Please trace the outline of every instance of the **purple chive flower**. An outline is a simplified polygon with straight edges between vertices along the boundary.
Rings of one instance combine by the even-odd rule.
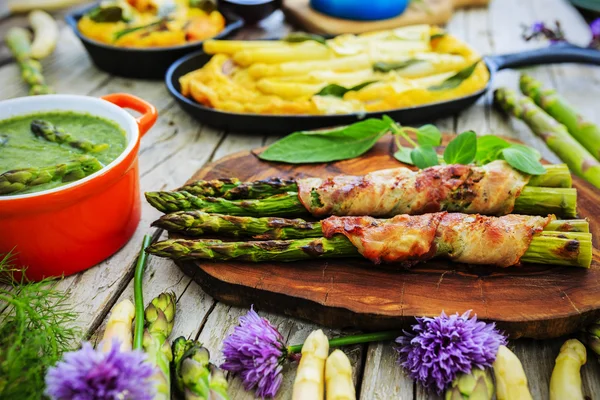
[[[600,18],[596,19],[590,23],[590,28],[592,35],[592,39],[588,47],[598,49],[600,49]]]
[[[52,399],[61,400],[152,400],[154,392],[153,386],[149,380],[154,371],[154,367],[150,364],[145,362],[146,358],[145,353],[138,351],[120,352],[118,342],[113,343],[110,351],[106,353],[94,350],[90,343],[85,342],[80,350],[72,352],[65,353],[62,361],[48,370],[46,377],[46,389],[45,394]]]
[[[241,375],[246,391],[256,388],[256,395],[262,397],[274,397],[283,381],[281,373],[287,352],[282,335],[277,330],[267,319],[261,317],[251,308],[245,316],[239,318],[239,326],[235,327],[231,335],[226,338],[223,343],[223,352],[225,361],[220,368]]]
[[[565,42],[566,38],[563,31],[559,21],[555,21],[555,27],[553,28],[541,21],[536,21],[530,26],[524,25],[522,26],[523,30],[522,35],[523,39],[526,41],[543,38],[548,39],[552,43]]]
[[[497,351],[500,345],[506,344],[506,338],[498,331],[493,323],[488,324],[477,320],[476,316],[470,318],[470,310],[462,315],[457,314],[448,316],[443,312],[439,317],[431,318],[417,318],[417,324],[412,326],[412,332],[405,332],[405,336],[397,338],[399,358],[399,363],[409,374],[411,378],[419,382],[425,387],[435,389],[439,394],[454,380],[458,373],[469,373],[474,366],[483,369],[491,366],[495,359]]]

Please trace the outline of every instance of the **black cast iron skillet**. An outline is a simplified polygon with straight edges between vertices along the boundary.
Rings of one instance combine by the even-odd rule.
[[[483,59],[490,73],[490,79],[485,88],[473,94],[452,100],[412,107],[376,112],[334,115],[276,115],[244,114],[219,111],[205,106],[181,95],[180,91],[179,78],[187,73],[200,68],[208,62],[211,56],[201,51],[186,56],[174,63],[168,70],[165,78],[168,89],[185,111],[203,123],[224,130],[249,133],[270,134],[282,134],[303,130],[308,130],[354,123],[358,120],[370,117],[378,118],[385,114],[403,124],[411,124],[417,122],[429,121],[454,114],[470,106],[488,90],[496,73],[503,69],[546,64],[572,62],[600,65],[600,51],[579,47],[565,43],[560,43],[545,48],[517,53],[501,55],[485,56]]]
[[[100,69],[112,74],[131,78],[146,79],[163,79],[168,68],[173,62],[190,53],[202,49],[203,41],[177,46],[158,48],[126,48],[109,45],[86,37],[79,31],[77,24],[81,17],[97,6],[95,4],[73,12],[65,17],[66,21],[83,44],[95,65]],[[226,20],[226,27],[214,39],[223,39],[241,28],[244,24],[241,18],[227,13],[223,13]]]

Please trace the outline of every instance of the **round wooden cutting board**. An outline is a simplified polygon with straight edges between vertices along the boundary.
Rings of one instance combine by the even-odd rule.
[[[472,311],[484,320],[492,320],[513,337],[551,338],[574,332],[600,316],[600,191],[578,178],[574,183],[579,195],[578,207],[580,216],[588,218],[594,238],[593,262],[590,269],[527,265],[516,268],[497,268],[465,265],[441,260],[424,263],[407,270],[376,266],[366,260],[355,259],[319,260],[290,263],[261,263],[231,262],[223,263],[179,262],[180,268],[195,279],[208,294],[225,303],[247,307],[253,304],[257,309],[276,312],[312,321],[330,327],[352,327],[370,331],[403,328],[414,322],[414,316],[436,316],[443,310],[447,313]],[[369,152],[360,158],[328,164],[294,165],[262,162],[253,152],[247,151],[234,154],[211,164],[196,173],[191,180],[235,177],[245,180],[263,179],[274,176],[283,177],[331,176],[341,174],[361,175],[374,170],[397,167],[401,164],[392,157],[394,150],[392,140],[386,136]],[[445,134],[444,144],[454,136]]]

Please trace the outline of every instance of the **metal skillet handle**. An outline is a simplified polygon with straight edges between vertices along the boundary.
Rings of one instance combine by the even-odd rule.
[[[493,56],[486,57],[489,64],[491,64],[498,70],[509,68],[514,68],[544,64],[563,63],[570,62],[600,65],[600,51],[592,49],[579,47],[566,43],[559,43],[548,47],[524,52]]]

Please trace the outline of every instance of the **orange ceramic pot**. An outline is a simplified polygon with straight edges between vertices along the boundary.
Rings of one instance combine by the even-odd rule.
[[[64,95],[50,95],[19,98],[0,102],[0,120],[20,115],[52,111],[67,111],[87,113],[115,122],[126,132],[128,145],[120,156],[101,170],[81,180],[53,189],[36,193],[0,197],[0,253],[13,252],[15,265],[27,267],[27,279],[39,280],[45,277],[71,275],[93,266],[115,253],[131,238],[140,220],[141,210],[138,165],[138,151],[141,138],[157,120],[157,110],[150,104],[130,94],[111,94],[100,99],[86,96]],[[142,115],[137,118],[133,117],[125,108],[133,109]]]

